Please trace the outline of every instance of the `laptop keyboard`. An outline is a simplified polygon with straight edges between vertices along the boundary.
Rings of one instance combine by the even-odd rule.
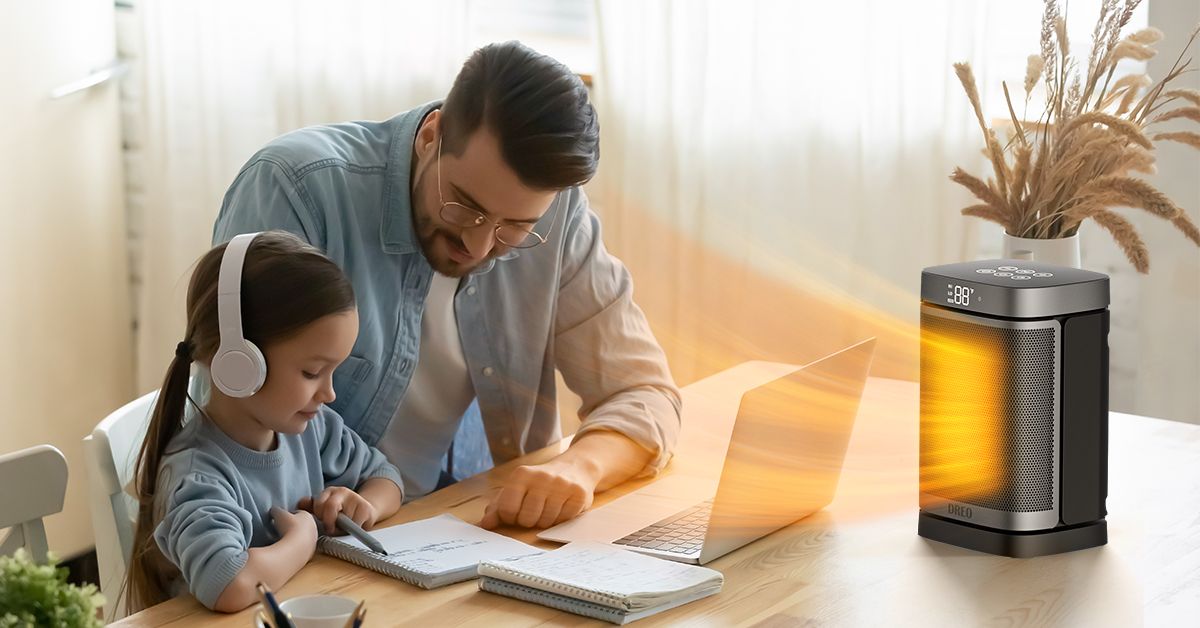
[[[708,500],[632,533],[613,542],[615,544],[650,549],[684,555],[699,552],[707,530],[712,508],[712,500]]]

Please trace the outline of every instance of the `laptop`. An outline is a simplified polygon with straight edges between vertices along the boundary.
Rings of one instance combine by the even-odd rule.
[[[674,473],[573,519],[538,533],[540,539],[564,543],[579,540],[604,541],[645,554],[691,564],[704,564],[828,506],[833,499],[874,350],[875,338],[870,338],[800,368],[743,394],[719,477],[705,477]]]

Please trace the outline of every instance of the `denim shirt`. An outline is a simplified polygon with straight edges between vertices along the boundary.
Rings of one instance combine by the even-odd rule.
[[[480,266],[462,279],[454,300],[461,342],[493,460],[498,464],[560,440],[562,432],[557,411],[555,369],[560,370],[568,387],[582,398],[580,436],[594,430],[618,431],[654,455],[642,474],[655,473],[668,462],[680,428],[681,400],[662,351],[632,296],[633,284],[626,267],[603,247],[599,221],[579,187],[563,190],[562,206],[545,214],[538,227],[549,241],[536,247],[508,253]],[[415,135],[424,116],[441,104],[435,101],[383,121],[359,121],[303,128],[275,139],[251,158],[227,191],[214,230],[214,244],[240,233],[277,229],[291,231],[321,249],[348,274],[356,294],[361,330],[351,354],[333,375],[336,400],[330,405],[367,444],[377,444],[407,391],[420,354],[421,318],[433,271],[420,249],[412,219],[410,172]]]

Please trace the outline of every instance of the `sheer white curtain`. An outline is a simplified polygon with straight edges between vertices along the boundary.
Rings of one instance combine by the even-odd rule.
[[[157,387],[183,329],[186,285],[193,261],[209,247],[212,224],[223,194],[242,164],[266,142],[283,133],[310,124],[357,119],[381,119],[445,94],[469,51],[464,0],[434,2],[363,0],[336,3],[287,0],[142,0],[122,25],[122,49],[134,62],[135,73],[127,83],[125,98],[137,341],[137,380],[140,391]]]
[[[1025,55],[1036,50],[1040,5],[966,1],[747,2],[602,0],[597,3],[600,59],[595,92],[602,123],[601,173],[590,190],[615,247],[631,266],[670,285],[683,284],[696,268],[672,261],[673,251],[639,239],[646,221],[663,223],[683,238],[741,268],[741,274],[774,276],[785,285],[804,285],[837,301],[849,297],[877,310],[873,322],[891,327],[897,336],[911,336],[921,267],[975,256],[984,227],[957,214],[968,198],[946,180],[955,165],[981,171],[980,133],[950,65],[959,60],[978,61],[989,45],[1011,46],[1015,72],[1023,71]],[[664,305],[660,328],[678,329],[688,304]],[[733,295],[738,308],[770,309],[771,294]],[[976,64],[985,100],[1000,83],[985,64]],[[1014,22],[1028,31],[1023,41],[1012,36]],[[738,315],[745,326],[756,327],[755,316]],[[795,325],[802,326],[811,313],[796,312]],[[723,331],[735,335],[749,333],[733,324]],[[999,232],[987,235],[998,252]],[[681,343],[703,343],[708,338],[681,339]]]
[[[642,301],[683,382],[745,359],[802,360],[869,333],[882,336],[875,363],[886,375],[913,377],[916,373],[915,330],[920,269],[928,265],[999,256],[1001,228],[958,214],[970,199],[946,178],[955,166],[986,174],[981,137],[951,63],[966,60],[974,66],[987,119],[1008,119],[999,82],[1007,80],[1022,116],[1025,57],[1038,51],[1041,0],[857,0],[821,2],[698,0],[596,0],[600,53],[594,95],[602,120],[601,172],[589,190],[593,204],[602,213],[610,244],[635,272]],[[1137,211],[1127,214],[1150,243],[1154,269],[1148,277],[1136,274],[1107,234],[1089,224],[1081,230],[1084,266],[1112,276],[1111,407],[1117,410],[1200,422],[1200,396],[1189,386],[1199,371],[1200,254],[1167,224]],[[1130,30],[1152,24],[1168,34],[1149,70],[1161,78],[1196,22],[1196,5],[1148,0],[1134,13]],[[1196,215],[1195,152],[1161,145],[1156,184]],[[1086,61],[1100,3],[1070,3],[1066,18],[1074,57]],[[1030,117],[1039,112],[1040,87],[1029,106]],[[1184,75],[1180,87],[1193,87],[1200,78]]]

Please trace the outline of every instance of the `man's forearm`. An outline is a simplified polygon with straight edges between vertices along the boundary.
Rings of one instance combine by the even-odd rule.
[[[596,491],[603,491],[619,484],[641,472],[653,457],[653,453],[648,451],[626,436],[613,431],[598,430],[586,433],[574,440],[569,448],[558,457],[556,461],[577,465],[588,473],[595,481]]]

